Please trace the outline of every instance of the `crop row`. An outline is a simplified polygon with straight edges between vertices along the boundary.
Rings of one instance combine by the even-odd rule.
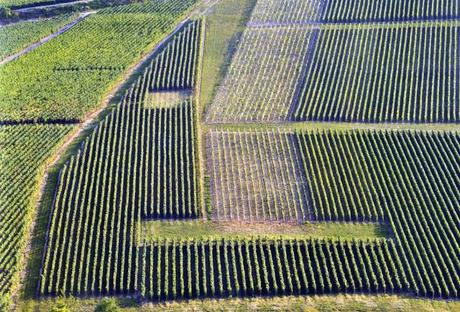
[[[83,144],[77,155],[73,156],[61,171],[50,220],[49,231],[39,290],[41,294],[57,294],[61,293],[86,294],[133,292],[137,284],[135,234],[135,226],[140,219],[153,218],[157,219],[194,218],[199,214],[197,195],[194,108],[190,100],[178,103],[160,104],[146,102],[156,98],[148,96],[152,78],[150,65],[125,95],[121,103],[99,124],[97,128]],[[189,49],[181,48],[177,59],[175,53],[158,54],[169,66],[162,66],[157,73],[160,77],[166,76],[171,70],[194,69],[193,59],[183,59],[190,54]],[[188,47],[196,39],[191,27],[185,26],[166,47],[166,51],[182,42],[183,34],[187,34],[189,40]],[[168,58],[181,61],[178,66]],[[166,84],[174,88],[181,85]]]
[[[318,39],[310,62],[300,100],[294,118],[298,120],[389,122],[398,121],[423,122],[447,122],[460,120],[460,70],[459,26],[457,22],[446,22],[395,27],[382,25],[377,27],[361,28],[326,28],[319,30]]]
[[[457,1],[441,0],[357,0],[353,1],[347,0],[268,0],[266,1],[257,1],[248,24],[250,26],[261,26],[268,27],[278,25],[317,23],[353,23],[376,22],[415,21],[423,20],[446,19],[456,18],[460,17],[460,5]]]
[[[312,33],[311,29],[292,27],[278,27],[262,29],[249,28],[244,31],[227,74],[222,84],[218,90],[215,98],[208,110],[207,117],[208,122],[256,121],[279,120],[285,120],[289,113],[289,109],[296,97],[294,91],[299,87],[303,65],[307,59],[307,53]]]
[[[100,104],[100,99],[110,86],[141,54],[145,53],[164,37],[194,4],[196,0],[155,0],[144,3],[105,9],[84,19],[66,32],[16,60],[0,67],[0,120],[71,120],[80,119]],[[89,68],[102,68],[105,70],[86,70]]]
[[[404,289],[407,283],[399,278],[404,270],[397,258],[394,243],[386,240],[374,242],[351,241],[295,240],[269,240],[257,238],[240,240],[208,240],[166,241],[160,240],[155,244],[145,247],[140,247],[139,256],[140,293],[146,298],[156,300],[187,298],[269,295],[304,294],[318,294],[344,292],[392,292]]]
[[[312,215],[315,220],[329,220],[352,221],[372,220],[385,221],[391,226],[401,260],[408,269],[408,279],[414,292],[421,295],[458,296],[460,264],[459,246],[460,236],[460,197],[457,191],[460,186],[460,180],[457,173],[460,168],[460,155],[457,148],[460,142],[459,133],[447,132],[371,131],[324,131],[322,132],[305,132],[298,135],[299,144],[312,195]]]
[[[61,139],[71,130],[71,126],[49,125],[51,126],[26,125],[22,126],[0,126],[0,295],[10,292],[15,285],[16,275],[18,268],[19,261],[21,261],[25,238],[24,237],[28,229],[33,212],[35,208],[33,199],[38,183],[37,176],[43,166],[43,162],[51,155],[54,148]]]
[[[218,220],[273,221],[305,221],[308,217],[306,180],[304,175],[299,174],[302,170],[302,163],[300,157],[295,150],[290,148],[290,142],[294,139],[292,133],[272,132],[236,132],[213,130],[208,135],[208,148],[209,170],[211,177],[211,189],[213,205],[213,217]]]

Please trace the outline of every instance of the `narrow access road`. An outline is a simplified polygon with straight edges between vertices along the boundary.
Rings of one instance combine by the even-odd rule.
[[[18,8],[13,10],[14,12],[21,13],[33,12],[33,11],[41,9],[53,8],[60,7],[71,6],[76,4],[87,3],[94,1],[95,0],[77,0],[77,1],[58,3],[45,5],[41,5],[30,7]]]
[[[88,16],[96,12],[97,11],[87,11],[89,12],[84,12],[82,13],[75,19],[71,22],[67,24],[60,29],[56,32],[49,35],[37,42],[17,53],[7,57],[0,61],[0,65],[6,64],[35,49],[50,40],[60,35],[68,30],[84,19]]]

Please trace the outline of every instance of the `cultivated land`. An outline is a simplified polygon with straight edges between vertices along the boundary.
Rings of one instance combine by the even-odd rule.
[[[47,311],[52,308],[91,312],[99,305],[119,305],[125,311],[249,310],[306,310],[459,311],[460,271],[460,152],[459,99],[460,81],[458,35],[460,7],[456,1],[234,0],[199,1],[155,0],[101,9],[48,42],[0,67],[0,310]],[[70,16],[63,16],[50,20],[16,24],[0,29],[9,39],[5,55],[19,51],[59,28]]]

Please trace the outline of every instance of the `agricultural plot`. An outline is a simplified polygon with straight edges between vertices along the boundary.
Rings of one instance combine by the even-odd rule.
[[[298,120],[385,122],[399,121],[416,122],[455,122],[459,120],[459,74],[458,21],[460,6],[453,1],[394,1],[257,1],[244,33],[224,79],[208,112],[206,121],[210,123],[250,122]]]
[[[0,6],[3,7],[11,7],[16,6],[29,5],[33,3],[36,3],[48,1],[49,0],[0,0]]]
[[[308,191],[300,157],[291,146],[294,142],[293,133],[255,131],[251,132],[237,132],[212,130],[207,137],[208,171],[211,176],[211,191],[214,211],[213,218],[217,220],[273,221],[297,222],[306,220],[309,213],[308,200]]]
[[[317,21],[320,17],[326,1],[322,0],[289,0],[285,1],[277,0],[272,0],[268,1],[257,1],[250,19],[248,23],[248,27],[269,27],[305,23],[315,21]]]
[[[326,1],[327,2],[322,13],[323,21],[338,22],[383,22],[417,20],[442,19],[456,18],[460,17],[460,5],[458,1],[438,0],[357,0],[353,1],[343,0]]]
[[[0,67],[0,121],[47,120],[79,120],[100,105],[100,100],[114,82],[119,79],[131,64],[160,41],[189,10],[194,5],[195,0],[180,1],[176,0],[155,0],[141,4],[135,4],[104,9],[88,17],[61,35],[14,61]]]
[[[258,295],[317,294],[343,292],[390,292],[402,290],[406,285],[399,278],[405,270],[397,260],[395,247],[392,241],[364,242],[336,242],[320,240],[270,240],[258,239],[228,240],[211,240],[159,241],[151,245],[140,247],[141,258],[139,269],[142,277],[139,290],[143,297],[154,300],[206,297],[251,296]]]
[[[247,28],[244,32],[227,74],[215,97],[214,101],[209,108],[206,121],[210,123],[240,121],[249,122],[275,120],[286,120],[289,113],[289,108],[295,97],[296,91],[301,81],[302,68],[307,59],[309,43],[314,32],[309,29],[293,26],[289,27],[257,28]]]
[[[267,1],[258,1],[251,19],[248,25],[266,27],[293,24],[324,23],[355,23],[378,22],[387,22],[446,19],[456,18],[460,17],[460,6],[458,2],[445,0],[360,0],[353,1],[345,0],[269,0]]]
[[[197,55],[194,51],[199,36],[189,29],[198,29],[200,20],[186,26],[177,37],[166,48],[168,57],[163,59],[163,53],[158,56],[170,65],[161,67],[164,72],[158,72],[153,76],[152,67],[157,61],[153,62],[127,93],[122,102],[98,127],[96,131],[87,139],[77,155],[64,167],[61,173],[50,222],[49,234],[40,287],[40,294],[108,294],[134,292],[138,286],[136,269],[138,253],[135,244],[135,224],[142,219],[171,219],[194,218],[199,215],[197,193],[197,185],[194,108],[191,100],[165,107],[155,107],[150,103],[144,104],[154,77],[167,77],[170,70],[177,70],[183,73],[182,77],[190,77],[195,68],[195,59],[184,60],[184,56]],[[183,34],[187,35],[187,49],[169,49],[181,42]],[[169,60],[181,59],[180,66]],[[165,86],[180,87],[172,81]],[[175,53],[181,53],[177,59]]]
[[[217,38],[228,40],[211,47],[208,62],[202,61],[205,25],[202,20],[189,20],[158,50],[122,98],[121,102],[104,118],[60,171],[50,212],[37,296],[127,296],[140,300],[162,301],[211,297],[262,296],[355,293],[392,293],[451,299],[459,298],[460,276],[460,150],[460,133],[451,130],[427,131],[393,130],[387,125],[330,124],[335,130],[308,130],[321,123],[284,123],[289,121],[386,122],[460,122],[459,8],[457,1],[399,0],[382,1],[262,0],[236,3],[238,19],[224,21],[232,30]],[[40,120],[78,120],[96,105],[105,90],[172,27],[195,4],[195,0],[153,0],[149,2],[104,9],[50,43],[0,69],[0,75],[14,75],[12,81],[0,78],[0,122]],[[11,152],[24,137],[8,133],[10,147],[0,154],[15,166],[0,169],[0,186],[10,179],[21,187],[0,189],[0,203],[13,202],[16,206],[6,214],[0,209],[0,296],[12,283],[11,274],[19,261],[12,249],[22,250],[19,237],[22,208],[30,199],[21,176],[39,171]],[[70,127],[44,126],[59,132],[51,135],[31,130],[29,134],[42,138],[41,145],[29,150],[45,158],[55,139],[66,134]],[[223,83],[214,91],[211,86],[201,97],[202,83]],[[202,100],[215,95],[202,120]],[[199,8],[212,15],[211,4]],[[211,75],[202,80],[206,65]],[[214,51],[226,48],[224,58]],[[414,124],[394,126],[415,129]],[[38,83],[46,80],[47,90]],[[17,126],[29,129],[40,126]]]
[[[458,175],[460,156],[458,152],[459,134],[454,132],[366,131],[325,131],[299,133],[297,137],[306,169],[308,179],[312,189],[312,215],[315,220],[331,220],[354,221],[378,220],[386,222],[391,226],[399,256],[407,269],[407,278],[410,284],[410,289],[418,295],[454,297],[458,296],[460,261],[458,250],[460,238],[460,202],[457,190],[460,186]]]
[[[149,92],[158,93],[163,90],[172,91],[188,89],[192,89],[195,80],[197,55],[198,51],[199,39],[201,32],[201,22],[193,22],[186,25],[184,29],[174,37],[152,62],[148,71],[146,71],[147,78],[145,78]]]
[[[12,288],[16,286],[18,266],[22,260],[22,254],[24,247],[25,236],[29,228],[35,205],[36,194],[39,180],[43,170],[43,162],[52,155],[54,148],[63,137],[71,130],[72,126],[48,125],[25,125],[23,126],[0,126],[0,296],[9,293]]]
[[[0,47],[0,60],[1,60],[8,56],[16,53],[35,42],[37,42],[44,37],[55,32],[60,28],[71,21],[76,16],[65,15],[54,18],[41,20],[32,22],[27,21],[1,27],[0,30],[0,42],[2,43]]]
[[[459,22],[454,21],[438,23],[402,24],[396,25],[384,24],[361,26],[335,27],[323,26],[319,32],[317,42],[307,70],[305,82],[300,97],[299,104],[294,115],[294,120],[382,122],[455,122],[460,120],[460,73]]]

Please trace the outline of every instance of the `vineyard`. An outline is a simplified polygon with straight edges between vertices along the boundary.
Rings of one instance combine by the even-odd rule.
[[[459,259],[460,223],[460,201],[456,191],[460,186],[457,173],[460,163],[460,155],[457,149],[460,137],[456,132],[360,131],[341,132],[301,133],[298,137],[306,169],[309,174],[309,183],[312,187],[312,216],[317,220],[384,220],[391,226],[396,244],[400,249],[398,253],[408,271],[408,279],[414,292],[419,295],[456,297],[458,293],[460,263]]]
[[[99,8],[66,31],[15,60],[0,66],[0,311],[7,297],[28,301],[19,310],[42,311],[37,306],[59,301],[79,303],[86,299],[99,303],[102,295],[131,301],[125,307],[140,310],[145,302],[183,301],[212,299],[209,310],[217,309],[214,300],[240,296],[264,301],[276,296],[347,295],[382,295],[389,298],[418,297],[430,304],[436,301],[457,301],[460,289],[460,50],[460,2],[445,0],[212,0],[148,0]],[[7,38],[0,50],[0,58],[20,50],[68,22],[69,14],[52,19],[26,22],[0,28],[0,38]],[[89,113],[101,109],[96,118]]]
[[[454,122],[460,120],[459,110],[460,100],[460,68],[458,63],[460,58],[459,37],[459,22],[408,24],[397,26],[385,24],[350,27],[324,27],[319,31],[315,50],[312,56],[294,119],[301,120],[387,122],[407,121],[412,122]]]
[[[301,79],[302,64],[304,64],[312,34],[311,29],[298,29],[294,27],[261,29],[247,28],[243,34],[228,73],[215,98],[209,109],[207,118],[207,122],[222,122],[283,120],[288,115],[290,103],[294,101],[295,94],[290,90],[295,90]]]
[[[300,157],[291,147],[294,139],[292,133],[282,133],[211,131],[207,139],[209,146],[207,150],[212,183],[211,188],[215,220],[279,221],[303,221],[308,219],[308,192],[306,186],[305,177],[302,173],[302,165]]]
[[[64,15],[55,18],[42,20],[34,22],[22,22],[6,26],[0,28],[0,41],[2,44],[0,47],[0,60],[1,60],[8,56],[18,52],[29,45],[30,45],[30,42],[36,42],[48,35],[56,31],[72,20],[75,16]]]
[[[30,222],[35,209],[34,193],[40,177],[43,172],[42,163],[51,156],[55,147],[64,136],[71,130],[71,126],[47,125],[27,125],[23,126],[0,126],[0,295],[7,293],[17,282],[14,277],[19,265],[21,265],[25,236],[29,230]]]
[[[196,0],[179,1],[175,0],[157,0],[140,4],[136,4],[104,9],[80,22],[65,33],[46,43],[14,62],[0,66],[0,121],[45,120],[59,120],[74,121],[82,118],[100,105],[100,100],[110,86],[143,54],[160,41],[191,8]]]
[[[260,239],[228,240],[223,239],[202,241],[193,240],[181,241],[159,241],[155,244],[142,247],[139,270],[143,278],[140,282],[140,293],[146,298],[154,300],[172,300],[182,298],[269,295],[302,294],[318,294],[342,292],[393,292],[405,288],[404,280],[398,278],[404,271],[401,263],[397,261],[395,247],[392,241],[368,242],[337,242],[318,240],[266,240]]]
[[[287,1],[273,0],[258,1],[248,25],[272,26],[276,25],[297,24],[306,24],[314,22],[327,23],[354,23],[377,22],[388,22],[445,19],[460,18],[460,6],[458,2],[445,0],[360,0],[353,1],[345,0],[311,0],[303,1],[291,0]]]
[[[213,123],[288,121],[403,122],[458,122],[460,75],[458,37],[458,4],[444,5],[442,1],[421,1],[410,5],[405,1],[361,1],[355,2],[338,1],[258,1],[253,10],[224,80],[220,85],[213,102],[208,108],[206,122]]]
[[[129,90],[122,101],[85,142],[79,151],[62,170],[53,208],[40,291],[43,294],[71,293],[76,294],[105,294],[133,292],[137,287],[137,258],[139,254],[135,246],[135,224],[139,219],[160,218],[169,219],[196,218],[200,214],[198,210],[195,138],[195,113],[192,99],[179,103],[173,103],[168,107],[145,106],[146,95],[155,90],[157,77],[168,77],[168,84],[162,79],[158,83],[173,90],[182,86],[189,87],[193,86],[192,78],[196,68],[197,49],[200,36],[200,20],[188,24],[174,37]],[[174,77],[172,70],[182,74]],[[158,62],[166,65],[159,67]],[[188,43],[178,48],[184,42]]]

